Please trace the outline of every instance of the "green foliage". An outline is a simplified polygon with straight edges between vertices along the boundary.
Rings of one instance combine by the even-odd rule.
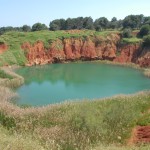
[[[100,31],[104,29],[108,28],[108,26],[109,22],[107,18],[103,17],[100,18],[95,20],[94,25],[94,26],[96,30],[96,31]]]
[[[144,36],[143,41],[143,46],[150,46],[150,35],[146,35],[148,36]]]
[[[81,30],[79,29],[94,29],[93,24],[93,19],[91,17],[87,17],[83,18],[84,17],[80,17],[76,18],[68,18],[67,20],[63,19],[58,19],[54,20],[51,22],[50,23],[50,30],[54,31],[59,30],[66,30],[77,29]]]
[[[145,36],[149,34],[150,34],[150,25],[147,24],[142,26],[138,35],[141,37]]]
[[[150,26],[150,16],[146,17],[144,17],[144,20],[143,24],[149,24]]]
[[[0,78],[5,78],[12,79],[13,77],[12,76],[7,74],[2,70],[0,68]]]
[[[141,15],[130,15],[126,17],[125,18],[123,21],[123,28],[128,28],[137,29],[138,27],[138,30],[141,26],[144,19],[144,17],[141,13]]]
[[[9,26],[5,27],[1,27],[0,30],[0,35],[4,34],[4,33],[12,31],[16,31],[21,32],[22,31],[22,27],[14,27]]]
[[[121,41],[122,44],[130,44],[141,43],[142,41],[142,39],[134,37],[130,38],[123,38]]]
[[[130,28],[127,28],[123,30],[122,35],[123,38],[131,38],[132,36],[132,32]]]
[[[31,31],[31,27],[27,25],[23,25],[22,29],[24,33],[25,32],[30,32]]]
[[[65,30],[65,21],[66,23],[65,19],[55,19],[57,20],[52,20],[54,21],[50,22],[49,27],[50,25],[50,30],[54,31],[59,30]]]
[[[150,125],[150,114],[149,113],[145,113],[147,114],[141,115],[143,116],[139,118],[136,124],[142,126],[146,126]]]
[[[15,119],[12,117],[7,116],[2,112],[0,112],[0,124],[8,129],[10,129],[16,127]]]
[[[83,20],[83,29],[93,30],[94,29],[93,20],[91,17],[85,17]]]
[[[44,30],[48,30],[47,26],[44,24],[39,23],[35,23],[32,27],[32,31],[39,31]]]

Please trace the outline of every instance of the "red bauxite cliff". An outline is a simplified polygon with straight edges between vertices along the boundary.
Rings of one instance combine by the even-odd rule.
[[[22,48],[25,52],[26,56],[28,60],[28,65],[41,64],[51,63],[56,62],[60,62],[69,60],[73,61],[82,59],[83,60],[89,60],[102,59],[113,60],[116,58],[117,44],[120,40],[120,36],[116,34],[112,34],[105,38],[106,39],[96,38],[94,37],[93,39],[89,38],[84,39],[80,38],[77,39],[73,38],[54,41],[51,45],[49,49],[44,48],[44,46],[43,42],[39,41],[38,41],[32,45],[29,43],[24,43],[22,46]]]
[[[141,49],[142,49],[140,44],[120,44],[120,35],[118,34],[111,34],[105,37],[97,37],[75,38],[67,38],[62,40],[58,39],[52,42],[48,49],[44,47],[44,43],[42,41],[38,41],[33,44],[30,44],[29,42],[22,44],[21,48],[25,51],[25,54],[27,58],[28,62],[26,65],[30,66],[40,64],[54,63],[59,62],[81,60],[109,60],[122,63],[132,62],[135,63],[140,64],[140,66],[149,67],[150,65],[150,52],[147,51],[143,53],[140,53]],[[0,48],[0,52],[1,54],[1,50],[2,44]],[[5,49],[4,47],[3,50]]]

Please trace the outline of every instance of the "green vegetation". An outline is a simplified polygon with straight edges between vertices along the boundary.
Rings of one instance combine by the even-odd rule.
[[[32,31],[39,31],[44,30],[48,30],[47,26],[44,24],[39,23],[35,23],[32,27]]]
[[[0,146],[1,150],[9,150],[7,149],[12,150],[47,150],[45,149],[40,145],[39,141],[38,141],[34,139],[30,137],[32,136],[26,135],[25,135],[17,133],[13,133],[4,128],[5,127],[0,126]]]
[[[121,43],[126,44],[130,44],[141,43],[142,41],[142,39],[134,37],[130,38],[123,38],[121,41]]]
[[[143,46],[145,46],[149,47],[150,45],[150,34],[146,36],[144,36],[143,41]]]
[[[142,26],[138,35],[141,37],[145,36],[149,34],[150,34],[150,25],[147,24]]]
[[[11,88],[15,88],[23,84],[24,82],[24,78],[20,76],[15,73],[10,69],[6,68],[3,68],[3,70],[0,69],[0,80],[1,78],[0,83],[0,87],[3,86]]]
[[[23,84],[24,80],[22,77],[6,71],[0,70],[0,78],[3,78],[0,82],[0,141],[0,147],[14,150],[21,149],[31,149],[47,150],[51,149],[55,150],[60,149],[68,150],[81,149],[81,150],[88,149],[132,149],[132,147],[126,147],[127,141],[131,136],[131,132],[134,127],[140,125],[150,125],[150,92],[146,92],[131,96],[119,96],[102,100],[89,101],[87,100],[81,102],[71,103],[66,103],[58,105],[52,105],[41,108],[34,108],[26,106],[19,107],[9,103],[10,99],[17,97],[11,90],[5,87],[16,87]],[[88,36],[92,39],[99,37],[103,38],[112,33],[120,33],[119,29],[124,29],[121,43],[128,44],[143,43],[143,46],[150,47],[150,37],[149,33],[150,17],[145,17],[142,15],[131,15],[122,20],[118,20],[114,16],[111,21],[104,17],[100,17],[93,22],[92,17],[83,17],[63,19],[57,19],[50,22],[50,27],[49,29],[54,31],[48,31],[48,27],[44,24],[36,23],[31,27],[25,24],[23,27],[0,27],[0,44],[8,44],[9,49],[0,55],[0,66],[17,64],[20,65],[25,65],[27,60],[23,50],[21,49],[21,45],[26,42],[33,44],[38,41],[43,41],[45,48],[48,49],[51,45],[53,41],[66,39],[67,38],[81,38],[86,40]],[[139,34],[143,39],[132,36],[131,38],[131,31],[126,28],[137,29],[141,29]],[[150,149],[149,145],[145,146],[133,147],[133,149]],[[150,77],[150,72],[148,68],[144,74]],[[70,29],[79,29],[80,31],[76,30],[72,30]],[[91,29],[89,30],[80,30],[82,29]],[[57,46],[61,48],[61,44]],[[71,31],[64,31],[66,30],[71,30]]]
[[[139,29],[141,26],[141,25],[145,24],[145,18],[147,18],[143,16],[145,15],[140,14],[142,15],[130,15],[125,17],[122,24],[123,25],[123,29],[124,28]]]
[[[23,25],[22,29],[24,33],[25,32],[30,32],[31,31],[31,27],[27,25]]]
[[[112,18],[110,22],[106,17],[101,17],[97,19],[94,22],[93,19],[90,17],[81,17],[64,19],[56,19],[51,21],[49,25],[49,31],[50,30],[54,31],[59,30],[72,30],[76,29],[83,30],[85,29],[94,30],[100,31],[108,29],[114,30],[115,29],[123,29],[127,28],[136,29],[140,29],[142,25],[149,24],[150,26],[150,17],[145,17],[145,16],[141,14],[142,15],[131,15],[127,16],[122,20],[117,20],[116,16]],[[1,27],[0,30],[0,35],[1,35],[7,32],[14,31],[24,32],[35,31],[47,30],[48,28],[45,24],[40,23],[36,23],[32,26],[32,30],[31,27],[27,25],[23,25],[22,27],[10,27],[12,26],[5,27]]]
[[[131,38],[132,36],[132,32],[130,28],[127,28],[123,30],[122,37],[125,38]]]
[[[5,72],[5,71],[0,69],[0,78],[6,78],[11,79],[14,78],[10,75],[6,73]]]
[[[21,49],[21,45],[26,42],[28,42],[31,44],[33,44],[38,41],[43,41],[44,44],[46,49],[48,49],[52,43],[52,42],[57,40],[60,39],[60,40],[68,38],[81,38],[86,39],[87,37],[102,36],[110,34],[115,32],[117,31],[110,31],[98,32],[91,30],[84,30],[80,31],[71,32],[61,31],[46,31],[28,32],[8,32],[0,36],[0,42],[3,43],[7,44],[9,46],[9,50],[8,50],[1,55],[0,56],[0,66],[5,65],[14,65],[12,64],[24,65],[26,62],[27,61],[23,50]]]
[[[16,132],[18,136],[25,137],[28,133],[28,136],[33,140],[33,144],[36,140],[37,144],[47,150],[50,149],[56,150],[59,149],[73,149],[71,150],[78,149],[88,149],[100,147],[106,149],[111,145],[117,149],[121,148],[126,146],[128,140],[131,136],[131,132],[134,127],[138,125],[150,125],[149,119],[150,97],[150,92],[146,92],[131,96],[119,96],[111,98],[100,100],[90,101],[86,100],[81,102],[67,102],[63,104],[55,105],[51,105],[46,107],[40,108],[20,108],[16,106],[12,106],[9,102],[1,101],[0,106],[2,117],[0,117],[3,122],[7,119],[6,123],[3,123],[1,129],[5,128],[3,131],[11,137],[15,136]],[[10,99],[8,91],[4,88],[0,90],[0,96],[6,94],[8,100]],[[18,145],[20,141],[16,141],[16,145]],[[5,140],[9,140],[8,135]],[[6,130],[11,129],[10,133]],[[4,136],[1,133],[0,136]],[[142,146],[141,149],[145,149]],[[5,90],[5,92],[2,91]]]

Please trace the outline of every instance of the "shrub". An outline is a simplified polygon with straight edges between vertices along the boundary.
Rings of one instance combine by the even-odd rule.
[[[13,77],[12,76],[7,74],[2,70],[0,70],[0,78],[5,78],[12,79]]]
[[[9,117],[5,115],[3,114],[5,113],[0,112],[0,124],[7,128],[8,129],[15,127],[16,127],[16,125],[15,121],[13,117]]]
[[[132,33],[130,32],[132,32],[130,28],[127,28],[123,30],[122,37],[127,38],[131,38],[132,37]]]
[[[138,35],[141,37],[142,37],[149,34],[150,32],[150,25],[147,24],[142,26]]]
[[[144,36],[143,41],[143,46],[150,46],[150,35],[146,35],[148,36]]]

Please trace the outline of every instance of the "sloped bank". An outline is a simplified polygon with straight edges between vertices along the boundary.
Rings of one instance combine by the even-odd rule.
[[[101,145],[98,149],[102,148],[105,149],[110,148],[109,144],[113,144],[114,149],[118,149],[120,145],[126,145],[133,127],[140,124],[141,118],[146,116],[146,122],[142,125],[149,125],[147,117],[149,118],[150,97],[150,93],[146,92],[131,96],[121,96],[105,99],[102,101],[97,100],[91,102],[87,101],[74,103],[67,103],[37,108],[21,108],[8,102],[12,97],[17,96],[9,89],[5,87],[0,87],[0,94],[1,99],[0,106],[0,113],[3,114],[0,121],[5,128],[11,129],[18,134],[28,134],[41,145],[46,149],[89,149],[93,148],[99,144]],[[106,40],[88,39],[84,40],[79,38],[57,39],[55,42],[51,43],[51,47],[47,48],[41,40],[33,43],[34,44],[23,42],[22,48],[27,59],[26,65],[44,64],[49,63],[61,62],[70,60],[73,61],[81,59],[86,60],[93,60],[97,59],[104,60],[110,60],[115,63],[116,62],[122,63],[133,62],[138,63],[138,59],[146,55],[140,52],[141,49],[140,44],[132,44],[120,45],[120,37],[117,33],[115,41],[111,42],[111,37]],[[145,66],[149,66],[149,58],[145,56],[148,61]],[[11,49],[1,52],[3,54]],[[134,149],[139,149],[139,147],[134,147]],[[127,148],[132,150],[132,147]],[[148,146],[145,148],[149,148],[149,144]],[[141,145],[140,149],[142,149]]]
[[[33,65],[52,63],[63,62],[67,61],[88,60],[107,60],[115,62],[124,63],[130,63],[130,62],[138,64],[142,67],[150,67],[150,47],[142,47],[141,39],[133,38],[135,40],[129,39],[124,40],[119,32],[108,31],[100,32],[84,30],[75,30],[73,31],[58,31],[54,32],[46,31],[25,33],[21,33],[11,32],[5,34],[0,37],[0,61],[1,59],[0,66],[6,65],[10,65],[15,64],[32,66]]]
[[[149,67],[150,65],[150,55],[149,48],[147,51],[144,47],[143,49],[141,43],[126,43],[124,44],[120,43],[121,39],[120,35],[116,34],[111,34],[104,38],[98,37],[91,38],[89,37],[85,39],[80,38],[74,39],[75,38],[65,39],[61,40],[59,39],[53,42],[49,48],[47,49],[44,48],[44,44],[42,41],[38,41],[32,45],[28,42],[22,45],[22,49],[25,51],[26,57],[28,61],[27,65],[31,66],[33,65],[42,64],[53,63],[69,61],[86,60],[107,60],[115,62],[124,63],[134,63],[140,65],[140,67]]]

